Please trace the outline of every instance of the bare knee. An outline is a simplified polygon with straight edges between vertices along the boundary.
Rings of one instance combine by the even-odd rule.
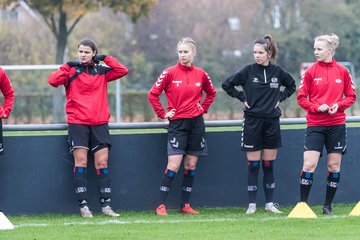
[[[331,163],[333,164],[328,164],[328,171],[331,172],[339,172],[340,170],[340,163]]]
[[[308,172],[314,172],[317,166],[319,160],[320,154],[319,152],[315,151],[308,151],[304,152],[304,158],[303,167],[303,171]]]
[[[183,157],[183,155],[172,155],[168,157],[168,161],[167,168],[168,169],[172,171],[177,173],[179,170]]]
[[[187,155],[185,157],[184,164],[184,168],[191,170],[195,170],[196,168],[198,158],[197,156]]]
[[[315,162],[309,161],[304,160],[303,169],[303,171],[308,172],[314,172],[316,168],[317,164],[313,163]]]
[[[88,158],[87,157],[87,149],[82,149],[78,148],[80,149],[74,149],[73,154],[75,162],[75,166],[84,167],[88,166],[87,165]]]
[[[108,150],[109,149],[105,148],[94,153],[95,162],[95,166],[97,169],[101,169],[109,167],[108,166]]]
[[[340,170],[341,160],[342,156],[341,153],[330,153],[329,155],[328,153],[328,157],[327,164],[329,173],[330,172],[339,172]]]

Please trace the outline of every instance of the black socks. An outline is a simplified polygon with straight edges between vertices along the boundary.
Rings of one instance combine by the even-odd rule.
[[[274,173],[273,168],[274,160],[270,160],[272,161],[262,161],[263,173],[264,174],[263,179],[263,184],[265,195],[265,197],[266,203],[273,202],[273,196],[275,185],[274,177]]]
[[[176,174],[176,172],[174,172],[168,169],[166,169],[161,182],[160,189],[159,205],[161,204],[165,204],[171,187],[173,180]]]
[[[192,190],[194,179],[195,174],[195,170],[184,169],[184,173],[182,190],[181,203],[181,209],[187,203],[189,203],[190,197]]]
[[[111,190],[112,192],[111,186],[111,182],[108,168],[104,168],[102,169],[98,169],[97,168],[96,173],[98,177],[98,188],[100,196],[100,202],[102,206],[103,207],[110,206],[111,198]]]
[[[325,201],[324,206],[331,206],[333,199],[337,190],[338,185],[340,181],[340,172],[336,172],[332,173],[333,172],[328,172],[327,182],[326,193],[326,197]]]
[[[303,202],[307,202],[313,182],[313,173],[307,172],[302,171],[300,175],[300,201]]]
[[[78,201],[79,206],[80,208],[86,206],[87,204],[87,187],[86,172],[86,168],[84,167],[74,167],[74,171],[73,169],[74,175],[74,181],[75,191]]]
[[[258,161],[248,161],[248,189],[249,199],[249,203],[256,203],[256,199],[258,186],[258,175],[260,167],[260,160]]]

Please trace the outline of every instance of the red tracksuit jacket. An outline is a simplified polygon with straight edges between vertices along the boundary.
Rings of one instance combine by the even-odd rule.
[[[171,120],[190,118],[194,118],[207,112],[210,106],[214,100],[216,95],[216,91],[212,84],[211,79],[205,71],[192,65],[191,67],[184,66],[179,63],[167,69],[166,69],[157,80],[152,87],[148,95],[148,99],[158,117],[164,119],[166,113],[160,101],[159,97],[164,90],[168,101],[167,110],[177,109],[175,115]],[[204,101],[201,103],[203,95],[203,90],[206,94]]]
[[[67,122],[70,124],[82,124],[92,126],[108,123],[110,118],[110,111],[107,96],[107,83],[127,75],[128,71],[126,67],[111,56],[107,56],[104,61],[108,67],[100,65],[83,65],[78,68],[71,68],[66,64],[62,65],[59,70],[52,73],[48,78],[49,84],[55,87],[62,85],[66,86],[66,108]],[[80,75],[76,78],[68,85],[69,80],[77,71],[81,71]]]
[[[7,118],[9,117],[11,112],[15,97],[13,88],[5,72],[1,67],[0,69],[0,90],[2,93],[4,97],[4,103],[2,107],[0,104],[0,118],[6,117]]]
[[[320,62],[316,62],[308,68],[302,77],[301,83],[299,87],[297,99],[299,105],[307,111],[307,126],[330,126],[344,124],[346,120],[345,109],[351,106],[355,102],[356,98],[355,88],[350,74],[346,67],[338,63],[333,59],[331,63]],[[337,102],[339,107],[337,113],[331,115],[326,112],[322,113],[318,112],[318,108],[323,104],[326,104],[330,107]]]

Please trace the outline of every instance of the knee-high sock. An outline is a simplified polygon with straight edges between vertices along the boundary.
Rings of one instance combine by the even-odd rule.
[[[300,201],[303,202],[307,202],[313,182],[313,173],[309,172],[306,172],[302,171],[300,177]]]
[[[256,203],[256,199],[258,186],[258,175],[260,167],[260,160],[258,161],[248,161],[248,187],[249,203]]]
[[[86,167],[74,167],[73,174],[74,172],[74,183],[75,191],[77,198],[79,206],[79,207],[83,207],[87,205],[87,186],[86,171]]]
[[[328,172],[327,182],[326,193],[325,206],[331,206],[331,204],[332,202],[338,187],[338,185],[340,181],[340,172]]]
[[[264,174],[263,179],[263,184],[265,195],[266,203],[273,202],[273,194],[275,186],[274,173],[273,168],[274,160],[270,160],[272,161],[262,161],[263,173]]]
[[[176,174],[176,172],[166,169],[164,173],[163,177],[161,181],[160,190],[159,205],[162,204],[166,204],[166,201],[171,188],[172,183],[174,178]]]
[[[112,192],[111,186],[111,182],[108,168],[101,168],[103,169],[98,169],[97,168],[96,173],[98,177],[98,187],[100,198],[100,202],[102,206],[103,207],[110,206],[111,200],[111,190]]]
[[[183,178],[182,191],[181,202],[181,206],[182,208],[185,204],[189,203],[190,197],[192,190],[194,181],[195,171],[195,170],[184,169],[184,174]]]

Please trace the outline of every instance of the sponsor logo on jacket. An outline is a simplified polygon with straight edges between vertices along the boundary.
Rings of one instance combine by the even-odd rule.
[[[179,87],[179,86],[182,82],[182,80],[173,80],[172,83],[176,84],[177,87]]]
[[[316,81],[316,84],[319,84],[319,81],[322,81],[322,78],[314,78],[313,81]]]

